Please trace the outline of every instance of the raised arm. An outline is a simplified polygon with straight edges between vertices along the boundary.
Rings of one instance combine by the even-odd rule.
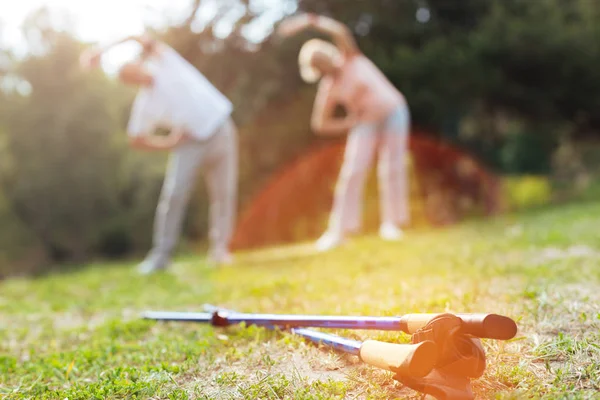
[[[359,52],[358,47],[350,30],[347,26],[333,19],[311,13],[307,13],[286,19],[280,25],[278,29],[278,34],[287,37],[298,33],[306,29],[311,28],[330,36],[338,48],[347,55],[351,55]]]
[[[108,44],[100,48],[99,51],[104,52],[108,51],[111,48],[126,42],[130,41],[134,41],[139,43],[143,47],[145,52],[149,52],[153,50],[160,42],[148,34],[144,34],[140,35],[132,35]]]
[[[100,47],[89,49],[82,53],[80,60],[81,65],[85,68],[89,69],[97,67],[99,65],[102,54],[114,47],[130,41],[137,41],[143,48],[143,56],[145,57],[160,50],[162,43],[161,43],[149,35],[145,34],[143,35],[134,35],[123,38]]]
[[[311,128],[316,134],[324,136],[331,136],[344,134],[354,126],[355,122],[354,118],[350,115],[343,118],[334,118],[334,114],[336,103],[332,93],[332,81],[327,78],[323,78],[320,82],[313,108],[311,119]]]

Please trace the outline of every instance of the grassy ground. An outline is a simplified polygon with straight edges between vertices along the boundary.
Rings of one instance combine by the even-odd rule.
[[[223,330],[193,324],[155,323],[138,319],[141,310],[198,310],[205,301],[244,311],[329,314],[396,315],[412,312],[497,312],[517,319],[520,333],[510,342],[483,341],[489,362],[485,375],[472,383],[478,398],[594,398],[600,387],[600,204],[575,205],[489,221],[471,223],[439,231],[414,232],[401,244],[381,243],[375,236],[355,239],[346,247],[318,257],[299,246],[241,254],[233,267],[212,270],[202,259],[181,258],[169,273],[139,278],[131,265],[94,265],[79,272],[30,280],[11,280],[0,283],[0,396],[12,399],[38,398],[59,399],[150,398],[156,399],[219,398],[226,399],[285,398],[308,399],[354,398],[384,399],[399,398],[417,399],[419,395],[394,382],[388,374],[360,364],[356,358],[318,348],[290,335],[261,329],[235,327]],[[344,336],[406,342],[409,336],[399,333],[336,331]]]

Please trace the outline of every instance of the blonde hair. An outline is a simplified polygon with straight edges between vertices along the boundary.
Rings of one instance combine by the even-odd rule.
[[[311,39],[304,43],[299,53],[298,62],[299,64],[300,74],[303,80],[308,83],[313,83],[319,80],[322,76],[322,72],[312,66],[312,60],[315,54],[316,53],[320,53],[328,57],[334,63],[342,58],[342,54],[336,46],[329,42],[319,39]]]

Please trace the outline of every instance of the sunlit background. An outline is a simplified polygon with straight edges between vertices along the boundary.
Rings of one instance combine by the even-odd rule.
[[[513,210],[592,193],[600,176],[594,133],[599,131],[600,52],[596,50],[600,33],[597,11],[591,2],[575,2],[567,14],[560,0],[541,1],[463,2],[456,0],[134,0],[24,0],[0,5],[0,227],[0,265],[5,258],[6,274],[104,258],[140,257],[151,243],[154,214],[164,177],[167,155],[130,151],[124,131],[136,90],[113,79],[116,69],[140,50],[136,42],[114,47],[103,59],[103,70],[90,73],[79,68],[79,52],[92,45],[102,45],[149,30],[173,47],[234,103],[233,117],[239,128],[239,214],[232,246],[238,250],[317,239],[325,227],[343,155],[345,136],[321,139],[309,127],[316,86],[301,82],[296,59],[302,42],[318,33],[309,31],[284,41],[271,33],[282,17],[300,11],[329,15],[348,25],[362,50],[407,98],[411,112],[410,167],[411,229],[430,229]],[[207,240],[208,201],[202,179],[197,180],[181,242],[201,254]],[[379,219],[377,178],[373,169],[365,190],[364,232],[376,230]]]
[[[23,0],[18,2],[4,2],[0,7],[0,44],[14,50],[17,54],[22,55],[27,52],[27,46],[21,31],[21,27],[28,14],[41,7],[48,7],[53,18],[54,27],[71,32],[82,41],[106,44],[129,35],[141,34],[148,27],[158,29],[182,23],[189,15],[194,5],[191,0],[106,0],[102,1],[84,0]],[[250,2],[250,9],[261,16],[243,28],[244,35],[249,41],[257,43],[261,41],[271,32],[273,24],[285,15],[293,12],[296,8],[295,2],[287,0],[254,0]],[[225,37],[231,32],[233,24],[244,15],[244,10],[238,0],[208,0],[201,3],[191,26],[194,31],[201,31],[207,23],[219,14],[219,21],[215,28],[216,36]],[[140,51],[135,43],[125,43],[108,52],[103,60],[103,69],[113,75],[117,67]]]

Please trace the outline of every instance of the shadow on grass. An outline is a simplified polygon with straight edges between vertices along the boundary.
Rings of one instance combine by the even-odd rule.
[[[148,252],[133,252],[126,255],[118,257],[100,257],[86,258],[80,261],[73,260],[67,261],[51,261],[28,269],[4,274],[0,270],[0,281],[12,279],[21,279],[40,280],[55,276],[64,276],[101,268],[104,270],[124,270],[128,269],[135,273],[138,264],[142,262],[146,256]],[[208,245],[204,244],[196,244],[192,247],[189,243],[180,243],[180,248],[173,258],[171,267],[180,262],[190,262],[190,260],[196,260],[200,262],[205,262]]]
[[[257,248],[243,253],[238,256],[237,260],[247,266],[262,266],[285,263],[299,261],[309,260],[323,255],[317,251],[312,243],[300,243],[302,244],[273,246],[271,247]]]

